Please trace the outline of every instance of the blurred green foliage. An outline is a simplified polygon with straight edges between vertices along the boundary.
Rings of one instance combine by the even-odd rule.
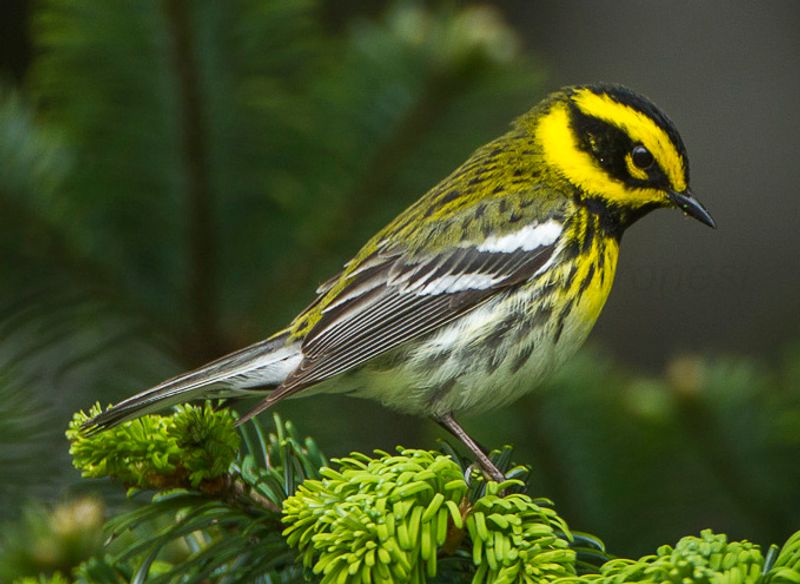
[[[567,519],[600,533],[612,549],[643,553],[659,543],[654,530],[669,538],[708,527],[761,542],[782,541],[800,525],[800,505],[796,496],[800,479],[800,378],[797,366],[800,354],[793,346],[770,368],[746,358],[684,356],[673,360],[661,378],[647,377],[627,371],[607,358],[586,351],[554,378],[547,388],[523,399],[518,406],[523,415],[499,411],[480,436],[495,444],[518,424],[528,428],[529,440],[516,443],[517,457],[533,465],[535,492],[552,496]]]
[[[27,507],[22,518],[13,530],[7,530],[0,534],[0,581],[11,582],[24,577],[36,578],[40,574],[46,577],[52,577],[57,582],[70,577],[73,568],[93,555],[102,553],[103,538],[104,506],[100,500],[90,497],[83,497],[59,504],[50,509],[37,505]]]
[[[90,488],[105,493],[113,510],[121,504],[105,484],[80,484],[69,463],[63,432],[74,410],[124,397],[176,372],[265,336],[291,318],[364,239],[446,174],[474,148],[501,131],[512,117],[536,102],[543,92],[541,67],[522,53],[514,31],[491,7],[394,2],[371,18],[351,18],[335,31],[323,18],[325,5],[308,0],[162,1],[110,4],[80,0],[42,0],[32,10],[33,65],[24,87],[0,88],[0,456],[0,520],[10,522],[4,532],[58,540],[53,529],[40,528],[59,513],[36,504],[21,518],[27,498],[52,500]],[[532,493],[552,497],[568,523],[599,533],[615,553],[633,556],[707,527],[762,543],[784,541],[800,524],[800,348],[794,346],[764,365],[745,358],[687,356],[676,359],[659,379],[629,371],[597,352],[584,352],[549,384],[514,406],[465,423],[487,445],[515,441],[517,459],[533,464]],[[287,410],[327,421],[314,431],[334,455],[353,449],[353,435],[379,435],[392,422],[406,425],[395,434],[415,446],[431,446],[434,425],[404,419],[346,398],[314,398],[314,405],[287,404]],[[0,579],[68,569],[93,554],[83,573],[106,572],[110,565],[88,545],[59,564],[27,556],[5,536],[0,545]],[[240,470],[287,497],[310,471],[277,479],[251,464]],[[152,558],[151,571],[167,573],[178,561]],[[249,516],[225,508],[220,514],[235,523]],[[174,551],[182,561],[209,543]],[[162,504],[173,511],[188,501],[165,497]],[[229,552],[247,539],[225,539]]]

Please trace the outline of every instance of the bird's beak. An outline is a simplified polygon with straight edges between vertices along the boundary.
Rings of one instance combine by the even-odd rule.
[[[716,223],[710,214],[706,209],[693,195],[689,189],[679,193],[673,191],[669,193],[669,198],[674,204],[678,208],[685,214],[692,217],[710,227],[716,228]]]

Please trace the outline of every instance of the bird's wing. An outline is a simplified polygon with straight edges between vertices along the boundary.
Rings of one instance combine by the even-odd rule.
[[[303,361],[253,414],[288,395],[355,367],[401,344],[430,332],[474,308],[498,292],[525,281],[541,270],[553,253],[563,227],[559,221],[551,219],[528,225],[502,236],[490,236],[478,244],[464,245],[424,256],[384,252],[375,254],[361,263],[333,299],[325,303],[317,320],[307,333],[302,344]]]

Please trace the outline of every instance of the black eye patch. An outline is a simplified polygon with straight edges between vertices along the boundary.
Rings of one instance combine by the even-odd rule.
[[[629,137],[620,129],[602,120],[586,115],[573,105],[571,109],[572,119],[572,127],[577,139],[578,146],[593,157],[606,172],[613,177],[626,182],[629,177],[625,160],[626,155],[631,152],[635,145]]]

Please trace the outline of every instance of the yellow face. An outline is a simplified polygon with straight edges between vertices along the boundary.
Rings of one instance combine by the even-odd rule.
[[[705,210],[691,195],[688,189],[688,161],[683,143],[672,122],[655,106],[644,98],[622,87],[609,85],[569,88],[562,92],[539,118],[534,131],[548,165],[574,185],[584,198],[597,200],[618,209],[644,210],[656,207],[676,206],[710,226],[713,221]]]

